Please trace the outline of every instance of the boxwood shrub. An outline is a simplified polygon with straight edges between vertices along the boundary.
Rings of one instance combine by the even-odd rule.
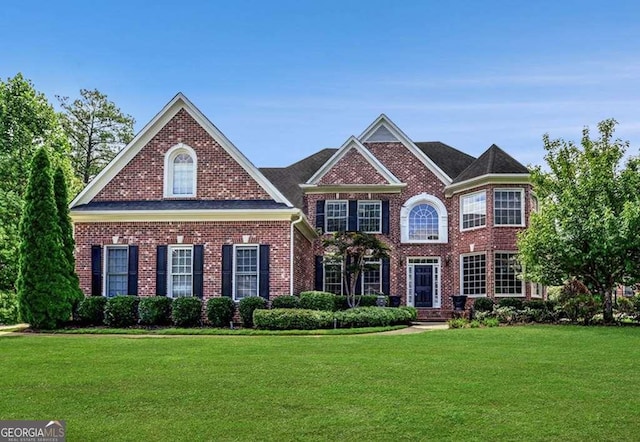
[[[207,302],[206,311],[207,319],[212,327],[229,327],[231,322],[232,322],[235,311],[235,304],[230,297],[223,296],[223,297],[210,298]]]
[[[267,309],[267,301],[261,297],[254,297],[247,297],[240,300],[238,308],[239,312],[243,325],[243,327],[248,328],[253,327],[253,315],[255,310],[260,309]]]
[[[167,325],[171,323],[171,312],[173,299],[165,296],[155,296],[151,297],[145,297],[141,298],[138,307],[138,312],[141,324],[148,325]]]
[[[140,299],[136,296],[123,295],[110,298],[107,299],[104,310],[104,322],[107,326],[114,327],[129,327],[137,324],[138,320],[138,305]]]
[[[359,307],[334,313],[340,328],[387,326],[399,324],[406,324],[415,318],[415,310],[411,310],[407,308],[371,307]]]
[[[81,325],[102,325],[104,322],[104,310],[107,302],[107,298],[100,296],[93,296],[91,297],[86,297],[80,301],[77,307],[75,317],[76,321]]]
[[[474,302],[473,307],[475,311],[484,312],[488,312],[493,311],[494,306],[495,304],[493,299],[492,298],[484,297],[479,297],[474,300]],[[504,299],[508,299],[510,298],[506,298]]]
[[[331,293],[318,291],[308,291],[300,293],[300,308],[305,309],[327,311],[333,311],[335,308],[335,295]]]
[[[274,298],[271,302],[271,307],[274,309],[278,308],[291,309],[295,309],[299,308],[300,304],[300,300],[297,296],[289,295],[279,296]]]
[[[357,303],[357,307],[378,306],[378,295],[356,295]],[[335,295],[334,300],[334,310],[337,311],[342,310],[346,310],[350,308],[348,304],[347,296],[341,295]],[[384,297],[385,306],[389,306],[389,296]]]
[[[333,326],[333,313],[326,311],[302,309],[280,308],[267,310],[258,309],[254,311],[253,320],[255,327],[260,329],[277,330],[312,330],[330,328]]]
[[[516,309],[517,310],[522,310],[523,307],[522,304],[525,301],[521,298],[500,298],[498,301],[498,307],[512,307]]]
[[[173,300],[172,309],[172,321],[175,326],[180,327],[196,327],[201,324],[202,306],[202,301],[196,297],[180,297]]]

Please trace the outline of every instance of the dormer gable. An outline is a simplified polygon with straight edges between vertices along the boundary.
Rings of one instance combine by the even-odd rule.
[[[153,171],[154,177],[148,171],[146,176],[135,176],[135,168],[127,165],[135,164],[136,158],[140,153],[167,125],[174,124],[178,121],[185,122],[213,143],[221,154],[228,159],[227,163],[233,164],[233,170],[226,172],[239,175],[226,178],[230,181],[238,181],[238,187],[243,185],[256,189],[249,194],[248,199],[272,200],[290,207],[294,207],[287,199],[233,144],[212,122],[181,93],[178,93],[94,179],[74,199],[70,206],[74,207],[92,202],[121,174],[127,174],[130,180],[137,180],[140,186],[145,186],[145,179],[157,187],[158,180],[162,180],[159,193],[151,199],[176,198],[200,198],[195,174],[200,169],[214,175],[215,162],[200,161],[201,153],[196,155],[199,142],[183,143],[180,138],[186,130],[178,125],[170,137],[175,137],[176,142],[166,146],[162,153],[152,156],[157,168]],[[229,199],[226,197],[217,198],[213,195],[207,195],[212,199]],[[179,184],[172,180],[181,180]],[[205,190],[207,186],[199,186]]]

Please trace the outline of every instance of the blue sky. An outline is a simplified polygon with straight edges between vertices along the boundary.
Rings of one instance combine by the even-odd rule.
[[[637,154],[640,146],[640,4],[636,1],[397,1],[190,1],[24,1],[3,4],[0,20],[0,77],[5,79],[21,72],[54,103],[56,95],[77,96],[80,88],[97,88],[137,120],[138,131],[179,91],[184,93],[258,166],[286,166],[324,147],[338,147],[351,135],[358,135],[381,113],[385,113],[414,141],[442,141],[477,157],[494,142],[525,164],[543,163],[542,134],[578,141],[585,124],[595,133],[595,123],[611,116],[619,121],[617,136],[632,143],[631,153]]]

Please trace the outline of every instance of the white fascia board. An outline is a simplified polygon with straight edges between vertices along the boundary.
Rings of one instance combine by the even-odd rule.
[[[457,193],[483,185],[492,184],[530,184],[530,174],[487,174],[450,185],[445,188],[445,195],[449,197]]]
[[[364,143],[382,124],[411,152],[446,185],[451,184],[452,178],[450,177],[423,152],[419,149],[407,135],[391,120],[383,113],[370,125],[369,125],[358,138]]]
[[[89,203],[139,152],[177,113],[180,109],[184,109],[211,135],[254,180],[276,201],[294,207],[275,187],[227,138],[212,122],[181,93],[178,93],[134,138],[128,145],[124,147],[112,161],[74,198],[69,207],[72,208],[77,205]]]
[[[317,182],[347,154],[350,149],[355,148],[376,170],[381,176],[391,184],[399,184],[402,182],[396,177],[355,137],[351,136],[347,140],[322,167],[308,180],[306,184],[317,184]]]

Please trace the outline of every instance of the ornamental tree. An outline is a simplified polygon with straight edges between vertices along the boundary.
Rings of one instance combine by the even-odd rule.
[[[539,200],[540,211],[530,216],[530,227],[518,236],[519,256],[527,279],[547,285],[559,285],[572,278],[582,281],[592,292],[602,297],[605,321],[612,321],[612,299],[616,287],[621,284],[629,285],[640,280],[640,157],[630,157],[622,164],[629,143],[613,138],[616,121],[610,118],[598,124],[599,138],[592,139],[588,128],[584,129],[580,147],[563,139],[551,140],[547,134],[543,137],[549,171],[543,171],[541,167],[533,168],[531,177],[534,190]]]
[[[62,239],[54,193],[50,162],[45,148],[40,148],[35,154],[31,163],[31,169],[28,181],[22,218],[20,224],[19,268],[17,288],[21,318],[35,328],[57,328],[71,318],[72,310],[71,296],[72,290],[69,282],[67,261],[63,251]]]
[[[337,262],[341,262],[342,266],[343,278],[346,283],[346,294],[348,305],[352,308],[358,306],[359,300],[356,295],[356,285],[360,274],[372,267],[366,263],[369,260],[377,260],[389,258],[389,247],[384,243],[375,235],[363,232],[336,232],[330,237],[323,240],[323,245],[328,255],[332,257]]]

